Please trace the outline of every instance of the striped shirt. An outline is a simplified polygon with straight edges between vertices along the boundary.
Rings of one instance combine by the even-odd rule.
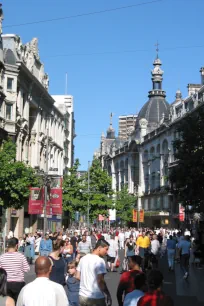
[[[26,259],[24,255],[20,253],[16,252],[8,252],[0,256],[0,267],[6,270],[7,274],[7,281],[10,282],[24,282],[24,272],[28,272],[30,269],[30,268]]]
[[[91,248],[91,243],[87,241],[85,242],[81,242],[83,241],[79,242],[78,247],[79,254],[80,253],[87,254],[91,252],[92,246]]]

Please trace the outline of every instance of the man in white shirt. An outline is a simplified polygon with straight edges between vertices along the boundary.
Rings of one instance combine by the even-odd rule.
[[[49,276],[52,269],[52,264],[48,257],[39,256],[35,263],[35,271],[37,278],[32,282],[26,285],[21,291],[18,298],[16,306],[67,306],[69,305],[67,297],[64,289],[61,285],[49,280]]]
[[[114,235],[111,235],[110,239],[108,240],[109,246],[107,260],[108,266],[110,271],[113,272],[114,270],[115,261],[118,254],[118,244],[116,240],[115,242],[115,238]]]
[[[92,253],[93,254],[88,254],[81,259],[77,268],[77,274],[76,278],[80,280],[79,301],[80,305],[84,305],[111,306],[112,304],[112,300],[104,278],[104,276],[107,272],[105,262],[102,257],[106,256],[108,251],[109,245],[107,241],[100,239],[96,244],[95,248]]]
[[[128,239],[129,239],[130,235],[130,231],[128,230],[126,230],[125,233],[125,240]]]
[[[120,249],[124,249],[124,247],[125,235],[123,230],[121,230],[118,237],[119,239],[119,243]]]
[[[151,242],[151,258],[152,266],[153,268],[157,268],[158,266],[158,260],[160,248],[160,244],[157,238],[157,235],[153,235],[153,240]]]
[[[135,290],[134,290],[126,295],[124,301],[123,306],[137,306],[137,304],[139,300],[143,295],[144,297],[144,291],[146,282],[146,278],[144,273],[140,273],[136,275],[134,281],[135,286]]]

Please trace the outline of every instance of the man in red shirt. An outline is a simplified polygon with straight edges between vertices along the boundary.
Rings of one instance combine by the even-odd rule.
[[[120,279],[120,280],[117,291],[117,295],[118,305],[121,306],[123,305],[123,301],[126,294],[131,292],[136,289],[135,288],[134,281],[135,277],[138,273],[142,273],[141,267],[142,259],[140,256],[136,255],[128,257],[128,265],[130,270],[126,272],[123,273]]]
[[[163,281],[163,277],[162,273],[158,270],[151,270],[147,277],[148,292],[142,297],[140,299],[137,304],[137,306],[174,306],[174,303],[172,299],[168,296],[163,293],[161,289]]]

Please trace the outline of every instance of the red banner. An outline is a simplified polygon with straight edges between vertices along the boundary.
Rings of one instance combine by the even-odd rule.
[[[179,221],[184,222],[185,220],[185,209],[180,203],[179,205]]]
[[[50,190],[50,194],[47,202],[47,206],[46,209],[47,215],[55,215],[62,214],[62,188],[53,188]]]
[[[133,222],[137,222],[137,210],[135,209],[133,209],[132,214],[132,220]]]
[[[44,200],[43,195],[42,188],[30,188],[30,193],[29,202],[28,213],[31,214],[42,214],[43,212],[43,202]]]

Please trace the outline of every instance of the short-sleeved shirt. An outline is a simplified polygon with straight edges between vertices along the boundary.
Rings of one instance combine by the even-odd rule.
[[[137,243],[136,241],[137,246],[144,248],[148,248],[149,247],[151,242],[150,241],[149,237],[147,236],[143,236],[145,237],[140,236],[139,238],[138,236]]]
[[[27,261],[25,257],[22,253],[18,252],[8,252],[0,256],[0,268],[2,268],[6,270],[7,274],[7,281],[10,282],[24,282],[24,273],[29,271],[31,269],[30,268]]]
[[[124,301],[123,306],[136,306],[137,304],[137,303],[142,296],[144,296],[144,292],[140,290],[135,290],[131,292],[126,295]]]
[[[91,248],[91,243],[87,241],[85,242],[81,241],[80,243],[79,241],[78,247],[79,253],[87,254],[90,253],[92,246]]]
[[[107,270],[106,269],[105,261],[100,257],[98,255],[92,254],[87,254],[87,255],[83,257],[80,261],[78,266],[76,270],[80,272],[80,286],[79,295],[85,297],[93,299],[99,299],[104,298],[104,295],[98,286],[97,277],[100,274],[106,274]]]
[[[172,306],[174,305],[173,301],[170,296],[165,295],[162,291],[156,290],[155,291],[146,293],[143,297],[140,298],[137,304],[137,306]]]
[[[190,241],[185,240],[181,240],[178,245],[178,248],[181,249],[181,255],[189,254],[190,253],[190,249],[191,245]]]
[[[108,241],[109,245],[108,254],[110,257],[116,257],[117,252],[118,248],[118,245],[116,241],[112,239],[111,239],[109,240]]]
[[[131,271],[124,272],[121,276],[120,281],[118,286],[117,295],[126,295],[128,293],[133,292],[131,291],[135,290],[134,280],[136,275],[142,273],[142,271],[136,270],[129,270]]]

